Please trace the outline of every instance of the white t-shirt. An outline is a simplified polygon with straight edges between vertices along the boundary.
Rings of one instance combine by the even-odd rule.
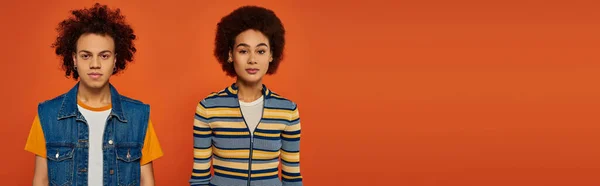
[[[253,133],[255,129],[259,123],[262,117],[263,110],[264,104],[263,105],[264,100],[264,96],[261,96],[261,97],[254,101],[250,102],[243,102],[240,100],[239,102],[243,117],[250,130],[251,136],[253,136]]]
[[[96,109],[84,105],[82,106],[79,102],[78,107],[79,111],[83,116],[87,122],[89,134],[88,161],[88,186],[103,186],[103,148],[102,150],[103,142],[103,136],[107,119],[110,114],[112,110],[110,106],[105,107]]]

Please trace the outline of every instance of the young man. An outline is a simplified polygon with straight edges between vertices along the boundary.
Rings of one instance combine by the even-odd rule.
[[[285,42],[284,36],[285,30],[280,20],[273,11],[261,7],[251,6],[246,6],[237,9],[228,15],[222,18],[217,27],[214,53],[226,74],[236,78],[236,82],[223,90],[208,96],[197,105],[194,123],[194,163],[190,183],[192,185],[243,186],[302,186],[302,177],[300,173],[300,119],[297,105],[293,102],[267,88],[262,82],[264,75],[275,73],[281,61]],[[214,171],[214,176],[210,173],[211,166]],[[282,174],[280,181],[279,170]]]
[[[33,186],[42,185],[154,185],[152,161],[162,156],[162,151],[149,118],[149,106],[139,101],[120,95],[109,82],[110,76],[125,69],[127,63],[131,62],[136,51],[133,42],[136,36],[119,9],[113,10],[104,5],[96,4],[90,8],[71,11],[72,16],[59,24],[58,29],[59,34],[53,45],[57,55],[62,58],[62,64],[67,76],[79,81],[70,91],[53,99],[40,103],[38,107],[38,112],[31,129],[25,149],[35,154],[35,171],[33,181]]]

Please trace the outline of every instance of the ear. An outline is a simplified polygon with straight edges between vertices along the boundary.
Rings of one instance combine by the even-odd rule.
[[[73,63],[74,67],[77,66],[77,57],[76,53],[73,53],[72,56]]]
[[[117,54],[115,54],[113,62],[113,65],[116,65],[117,57],[116,59]]]
[[[272,50],[269,55],[269,62],[270,64],[273,60],[272,52],[273,54]]]
[[[231,58],[233,58],[232,55],[233,57],[233,53],[232,50],[229,50],[228,56],[228,60],[226,60],[230,63],[234,62],[233,61],[233,59]]]

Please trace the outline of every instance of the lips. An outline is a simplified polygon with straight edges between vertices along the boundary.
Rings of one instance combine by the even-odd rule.
[[[88,76],[92,79],[98,79],[104,74],[98,73],[88,73]]]
[[[254,74],[258,73],[259,69],[253,68],[250,68],[246,69],[246,72],[250,74]]]

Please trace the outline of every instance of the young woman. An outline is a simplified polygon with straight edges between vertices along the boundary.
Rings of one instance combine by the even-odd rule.
[[[162,156],[162,151],[149,118],[149,106],[139,101],[120,95],[109,81],[111,75],[121,72],[132,59],[136,49],[133,43],[135,36],[133,30],[126,22],[119,9],[113,10],[104,5],[96,4],[90,8],[70,11],[73,16],[61,22],[58,27],[58,36],[53,46],[57,55],[62,58],[62,64],[67,76],[80,81],[65,94],[39,104],[37,116],[33,123],[25,149],[36,155],[33,185],[92,185],[96,186],[107,185],[154,185],[152,161]]]
[[[297,105],[293,102],[273,92],[262,83],[263,77],[267,74],[274,74],[281,62],[285,41],[285,30],[280,20],[273,11],[261,7],[251,6],[245,6],[234,11],[221,19],[217,26],[214,54],[227,75],[236,78],[236,82],[223,90],[209,95],[197,105],[194,123],[194,165],[190,185],[244,186],[295,186],[302,185],[299,162],[300,122]],[[279,164],[282,168],[282,180],[279,179]],[[211,175],[211,162],[215,175]]]

